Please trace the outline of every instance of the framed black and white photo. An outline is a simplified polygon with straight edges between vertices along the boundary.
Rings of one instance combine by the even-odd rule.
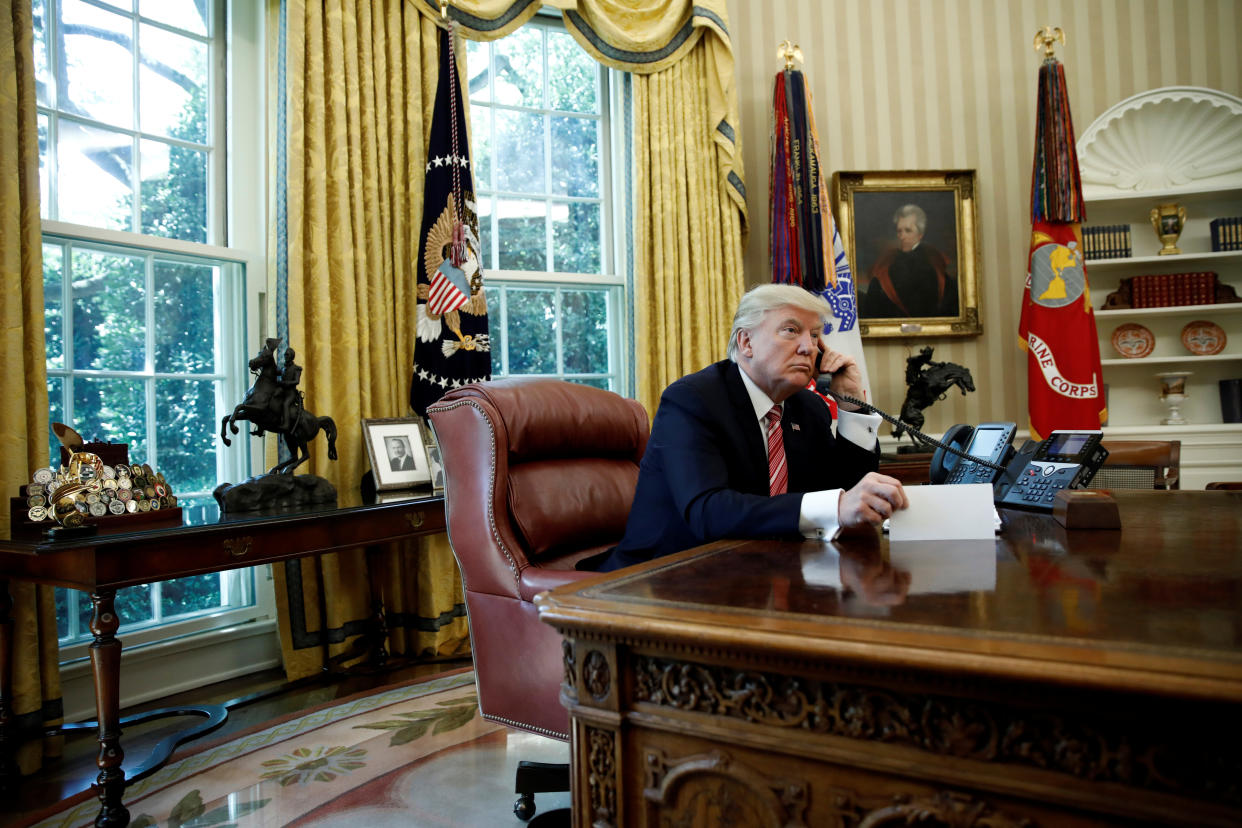
[[[430,483],[431,476],[421,424],[417,418],[362,419],[363,436],[378,491],[424,486]]]
[[[979,335],[978,261],[974,170],[839,172],[833,174],[833,197],[838,225],[854,276],[857,293],[861,336],[873,338]]]
[[[445,485],[445,475],[439,447],[433,438],[429,438],[426,446],[426,450],[433,493],[443,492]]]

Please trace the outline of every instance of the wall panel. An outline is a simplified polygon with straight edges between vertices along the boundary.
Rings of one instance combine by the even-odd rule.
[[[1037,29],[1046,23],[1066,29],[1068,44],[1056,50],[1065,67],[1075,126],[1080,133],[1112,104],[1146,89],[1172,85],[1206,86],[1242,96],[1237,46],[1242,39],[1242,21],[1235,0],[1190,0],[1184,3],[1136,0],[729,0],[728,7],[737,70],[750,224],[746,261],[748,285],[768,281],[768,198],[772,84],[780,67],[776,45],[787,37],[802,47],[827,171],[973,168],[978,171],[981,315],[984,335],[971,339],[868,340],[864,349],[877,403],[895,411],[903,400],[905,359],[926,343],[935,346],[936,356],[971,368],[978,391],[963,398],[955,394],[928,410],[927,430],[937,432],[954,422],[1009,419],[1026,426],[1026,369],[1016,336],[1029,235],[1029,192],[1034,136],[1034,110],[1039,57],[1031,43]]]

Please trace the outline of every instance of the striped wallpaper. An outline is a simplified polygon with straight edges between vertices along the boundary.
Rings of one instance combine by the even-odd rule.
[[[1010,419],[1026,429],[1026,370],[1016,335],[1029,235],[1029,195],[1037,73],[1041,57],[1031,46],[1035,33],[1044,25],[1061,26],[1069,42],[1056,51],[1065,66],[1076,131],[1079,135],[1109,106],[1140,91],[1171,85],[1203,86],[1242,96],[1242,77],[1237,44],[1242,41],[1242,4],[1231,0],[875,0],[727,0],[735,54],[750,227],[745,259],[748,285],[767,281],[769,142],[773,78],[782,66],[776,47],[785,38],[801,45],[828,177],[832,171],[972,168],[977,169],[982,337],[964,339],[866,340],[864,348],[876,403],[896,413],[904,397],[905,358],[927,343],[935,347],[935,358],[960,363],[973,371],[977,391],[964,397],[954,394],[927,411],[926,431],[938,433],[952,423]]]

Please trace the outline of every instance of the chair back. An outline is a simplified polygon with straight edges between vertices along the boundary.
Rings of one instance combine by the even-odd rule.
[[[1134,489],[1178,489],[1180,470],[1180,441],[1127,441],[1106,440],[1101,444],[1110,454],[1090,484],[1091,488]]]
[[[481,710],[485,717],[544,734],[568,738],[568,714],[559,701],[562,664],[560,637],[553,628],[539,621],[533,598],[541,591],[593,574],[574,570],[576,561],[615,545],[623,534],[650,428],[642,405],[607,391],[558,380],[513,378],[464,386],[449,392],[427,410],[444,464],[447,531],[464,583]]]

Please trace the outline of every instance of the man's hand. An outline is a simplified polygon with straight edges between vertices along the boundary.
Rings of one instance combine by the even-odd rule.
[[[842,492],[838,506],[838,524],[842,529],[856,528],[868,525],[879,525],[897,509],[905,509],[908,505],[908,500],[900,481],[892,477],[871,471],[854,487]]]
[[[821,341],[822,352],[819,361],[818,374],[833,374],[829,387],[834,393],[847,395],[862,400],[862,373],[854,357],[839,351],[833,350]],[[858,410],[857,406],[837,400],[843,410],[851,411]]]

